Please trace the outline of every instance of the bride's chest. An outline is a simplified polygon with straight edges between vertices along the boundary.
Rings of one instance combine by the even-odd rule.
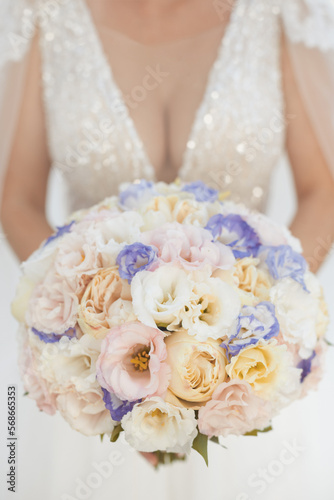
[[[209,173],[212,179],[221,178],[219,188],[225,187],[222,171],[227,179],[240,183],[241,178],[252,184],[251,176],[259,175],[266,165],[266,176],[281,152],[284,130],[280,59],[280,29],[278,16],[269,9],[264,2],[240,0],[221,43],[217,33],[204,43],[184,45],[177,53],[146,54],[129,52],[125,46],[114,44],[115,52],[106,56],[102,43],[82,1],[69,2],[64,18],[60,12],[44,26],[41,41],[43,57],[43,82],[50,148],[53,161],[69,178],[76,179],[84,190],[82,173],[87,187],[104,183],[108,192],[121,181],[140,178],[172,180],[177,174],[182,178],[201,177]],[[265,10],[257,11],[256,4]]]

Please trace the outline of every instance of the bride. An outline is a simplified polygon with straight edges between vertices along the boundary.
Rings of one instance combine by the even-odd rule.
[[[52,231],[44,212],[48,179],[51,168],[61,172],[67,187],[67,199],[70,211],[91,205],[116,192],[120,183],[143,178],[169,182],[178,177],[185,181],[201,180],[220,190],[229,191],[231,198],[261,211],[266,209],[271,175],[280,158],[287,153],[292,169],[299,205],[290,229],[303,242],[304,254],[315,272],[325,258],[325,251],[319,252],[319,240],[326,241],[328,251],[334,238],[334,23],[334,7],[328,0],[3,0],[0,9],[0,98],[2,130],[0,140],[0,171],[2,180],[1,221],[8,240],[20,260],[27,258]],[[98,490],[87,493],[88,485],[74,495],[76,485],[72,471],[63,467],[56,446],[61,446],[76,464],[75,472],[95,473],[91,458],[101,462],[109,451],[108,445],[78,438],[65,430],[63,421],[50,425],[54,447],[44,452],[55,467],[47,473],[40,498],[106,498],[115,494],[119,498],[143,498],[150,494],[150,483],[160,488],[160,499],[209,494],[211,498],[223,498],[217,492],[219,482],[206,472],[204,477],[211,482],[207,491],[197,474],[204,474],[200,466],[178,464],[172,474],[166,470],[156,475],[124,446],[121,456],[126,456],[126,464],[118,467],[114,464],[114,473]],[[215,473],[226,482],[236,469],[236,445],[233,441],[232,454],[225,456],[224,475],[218,472],[220,456],[216,450]],[[239,500],[250,500],[250,496],[240,493]],[[135,481],[125,480],[131,469]],[[178,489],[170,484],[177,478]],[[251,453],[245,445],[242,453]],[[223,493],[230,494],[226,484]]]

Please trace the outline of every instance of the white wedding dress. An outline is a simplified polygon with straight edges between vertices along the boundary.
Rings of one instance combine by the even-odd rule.
[[[322,92],[312,93],[312,102],[306,98],[305,102],[329,165],[334,166],[334,110],[325,104],[324,91],[334,88],[334,9],[327,0],[236,0],[229,22],[207,81],[206,89],[190,131],[178,176],[185,181],[200,179],[218,189],[231,191],[231,197],[263,211],[266,206],[273,169],[285,152],[285,134],[289,118],[285,116],[280,57],[282,26],[285,31],[303,96],[307,98],[314,87],[313,77],[305,72],[314,59],[320,61]],[[180,463],[156,472],[121,440],[114,445],[77,434],[58,416],[51,418],[38,412],[34,404],[25,398],[20,400],[21,467],[18,481],[20,500],[63,500],[86,498],[97,500],[148,499],[170,500],[207,498],[211,500],[295,499],[313,500],[317,490],[314,482],[317,475],[323,479],[321,500],[334,499],[334,489],[330,484],[330,467],[319,451],[316,462],[309,453],[311,431],[316,439],[320,431],[303,418],[303,412],[317,405],[316,393],[307,402],[301,401],[276,420],[274,433],[254,438],[227,439],[228,450],[210,444],[210,468],[206,469],[200,456],[193,453],[186,464]],[[0,65],[3,69],[0,81],[0,102],[11,119],[2,135],[2,150],[7,158],[10,144],[9,132],[14,129],[15,106],[9,106],[11,96],[20,93],[19,79],[25,71],[20,62],[28,50],[33,33],[27,34],[26,27],[38,19],[40,26],[40,45],[42,57],[42,81],[50,155],[53,166],[63,177],[71,210],[88,206],[115,192],[121,182],[142,178],[156,180],[156,173],[117,84],[89,9],[84,0],[14,0],[3,0],[3,15],[0,21],[8,36],[0,36]],[[279,458],[286,448],[290,458],[289,463],[282,463]],[[11,76],[16,82],[15,88],[6,86]],[[10,59],[18,61],[13,67],[9,68]],[[222,2],[213,2],[217,9]],[[269,467],[269,476],[262,473]],[[23,40],[12,38],[15,33]]]

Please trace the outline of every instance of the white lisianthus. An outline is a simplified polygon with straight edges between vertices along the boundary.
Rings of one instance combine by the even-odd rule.
[[[171,331],[181,328],[187,330],[190,335],[194,335],[198,341],[204,341],[209,338],[218,339],[230,333],[234,329],[241,307],[241,303],[237,291],[232,287],[220,279],[211,277],[209,270],[188,272],[180,268],[168,264],[158,268],[155,272],[144,271],[137,274],[132,281],[131,289],[134,311],[139,320],[150,327],[164,327]]]
[[[316,345],[317,339],[316,329],[319,310],[317,298],[307,291],[298,283],[294,280],[290,278],[284,278],[273,287],[270,292],[270,300],[275,305],[276,311],[276,316],[280,324],[280,327],[284,340],[291,343],[299,346],[299,354],[304,360],[310,357]]]
[[[192,293],[190,302],[186,308],[180,312],[179,318],[182,324],[182,328],[188,331],[189,335],[194,335],[198,341],[205,341],[209,338],[218,339],[230,334],[235,327],[241,308],[241,303],[237,291],[227,283],[218,278],[211,277],[207,272],[197,271],[193,271],[190,276],[192,284]]]
[[[135,405],[132,411],[126,414],[121,421],[122,426],[125,432],[125,438],[128,443],[138,451],[149,452],[153,452],[157,450],[175,453],[189,453],[193,442],[198,432],[194,410],[174,406],[157,397],[153,397]]]
[[[152,327],[161,326],[166,327],[175,321],[179,317],[181,312],[190,301],[192,293],[192,283],[188,278],[188,274],[181,268],[170,265],[163,265],[153,272],[147,271],[143,271],[136,274],[131,283],[131,290],[134,312],[140,321],[145,324]]]
[[[127,211],[129,212],[119,213],[116,212],[99,226],[99,233],[96,244],[97,245],[97,249],[102,259],[102,267],[111,267],[115,265],[117,256],[124,246],[140,241],[141,228],[144,222],[141,216],[137,212]]]

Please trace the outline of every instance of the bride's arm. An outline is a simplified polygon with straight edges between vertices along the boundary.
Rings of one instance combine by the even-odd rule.
[[[41,92],[40,69],[40,59],[37,36],[33,43],[28,63],[29,67],[22,104],[13,147],[5,181],[1,210],[1,221],[5,234],[18,257],[22,260],[26,259],[52,231],[46,219],[45,212],[46,191],[50,165],[48,154]]]
[[[304,250],[304,254],[314,272],[318,269],[330,250],[334,239],[334,180],[316,138],[299,92],[285,43],[283,43],[282,59],[283,69],[283,80],[286,104],[286,114],[295,117],[288,121],[287,134],[287,148],[295,182],[298,201],[298,209],[291,226],[292,233],[301,240]]]

